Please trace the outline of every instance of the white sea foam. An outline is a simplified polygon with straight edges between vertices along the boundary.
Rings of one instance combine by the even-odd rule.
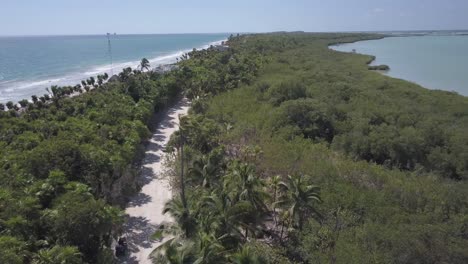
[[[57,78],[28,81],[18,81],[12,80],[5,82],[0,82],[0,102],[4,102],[10,100],[17,101],[23,99],[27,99],[32,95],[36,94],[39,95],[45,92],[45,88],[54,85],[74,85],[80,83],[81,80],[104,73],[108,73],[110,75],[119,73],[123,68],[130,67],[135,68],[140,64],[140,60],[136,61],[120,62],[112,64],[112,70],[110,65],[101,65],[92,67],[85,71],[71,73]],[[159,65],[176,63],[177,59],[186,53],[192,51],[192,49],[187,49],[185,50],[181,50],[148,59],[152,68],[158,67]],[[220,45],[225,39],[222,40],[215,41],[196,48],[199,49],[205,49],[213,45]]]
[[[30,87],[43,86],[52,85],[53,83],[57,83],[61,81],[63,79],[61,78],[57,78],[55,79],[49,79],[45,80],[37,81],[21,84],[20,85],[15,87],[14,89],[20,90],[27,89],[32,88]],[[6,91],[10,90],[11,89],[7,89]]]

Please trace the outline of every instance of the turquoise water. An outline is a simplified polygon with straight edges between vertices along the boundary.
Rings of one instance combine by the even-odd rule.
[[[76,85],[80,80],[106,72],[110,74],[119,72],[122,68],[130,66],[134,68],[143,57],[149,58],[151,66],[158,66],[159,64],[172,63],[184,53],[194,48],[202,48],[227,38],[229,34],[168,34],[166,35],[111,35],[113,67],[111,68],[107,37],[106,35],[80,36],[38,36],[16,37],[0,37],[0,102],[5,102],[10,100],[17,101],[23,99],[30,99],[31,95],[42,95],[46,92],[45,88],[51,85]]]
[[[455,91],[463,95],[468,96],[468,36],[419,36],[415,37],[391,37],[378,40],[364,41],[331,47],[335,50],[349,52],[355,49],[357,53],[367,54],[376,56],[376,60],[372,65],[384,64],[389,65],[391,69],[388,73],[390,76],[407,80],[417,83],[429,89],[437,89],[451,91]]]

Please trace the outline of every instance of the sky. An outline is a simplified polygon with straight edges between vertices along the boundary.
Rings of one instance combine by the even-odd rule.
[[[468,29],[468,0],[237,0],[233,1],[215,0],[102,0],[0,0],[0,35],[50,35],[101,34],[109,32],[141,34],[148,33],[214,33],[237,32],[306,31],[310,32],[339,31],[435,30],[448,29]]]

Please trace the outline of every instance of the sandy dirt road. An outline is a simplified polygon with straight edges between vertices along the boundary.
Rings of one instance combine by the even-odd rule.
[[[183,99],[174,106],[164,113],[158,124],[148,145],[146,151],[141,174],[139,180],[143,186],[140,192],[135,195],[129,202],[125,211],[127,216],[124,228],[125,235],[127,239],[129,249],[128,256],[120,261],[121,263],[132,264],[136,263],[145,264],[152,263],[149,257],[150,253],[159,245],[160,241],[155,241],[150,238],[161,223],[171,221],[170,216],[162,214],[163,207],[168,200],[173,196],[168,181],[161,176],[164,170],[163,163],[164,148],[173,133],[178,130],[179,115],[186,115],[190,105],[186,99]]]

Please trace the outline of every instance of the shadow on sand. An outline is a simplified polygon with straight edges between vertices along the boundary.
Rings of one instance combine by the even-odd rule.
[[[141,187],[148,184],[157,179],[159,172],[152,169],[151,165],[161,162],[164,146],[168,139],[161,130],[167,128],[173,128],[176,126],[178,117],[170,117],[175,113],[180,110],[189,105],[188,101],[184,99],[179,101],[176,105],[159,114],[153,119],[151,127],[155,128],[152,138],[148,142],[145,155],[139,175],[138,180]],[[133,253],[139,252],[139,248],[152,248],[154,241],[151,237],[158,227],[150,223],[150,219],[143,217],[138,217],[126,215],[126,221],[124,225],[125,234],[128,244],[128,255],[119,259],[119,263],[134,264],[139,263]],[[142,206],[149,203],[154,202],[149,195],[140,192],[131,198],[126,207],[133,207]]]
[[[131,257],[131,253],[139,252],[139,248],[151,248],[153,240],[152,241],[151,236],[155,233],[157,227],[149,223],[149,220],[143,217],[133,217],[126,215],[126,222],[123,229],[128,230],[126,234],[128,243],[128,251],[125,257],[120,258],[121,263],[127,263],[129,264],[138,263],[135,257]]]
[[[128,206],[134,207],[141,206],[152,201],[151,196],[148,195],[143,193],[139,193],[134,197],[133,197],[131,201],[128,204]]]

